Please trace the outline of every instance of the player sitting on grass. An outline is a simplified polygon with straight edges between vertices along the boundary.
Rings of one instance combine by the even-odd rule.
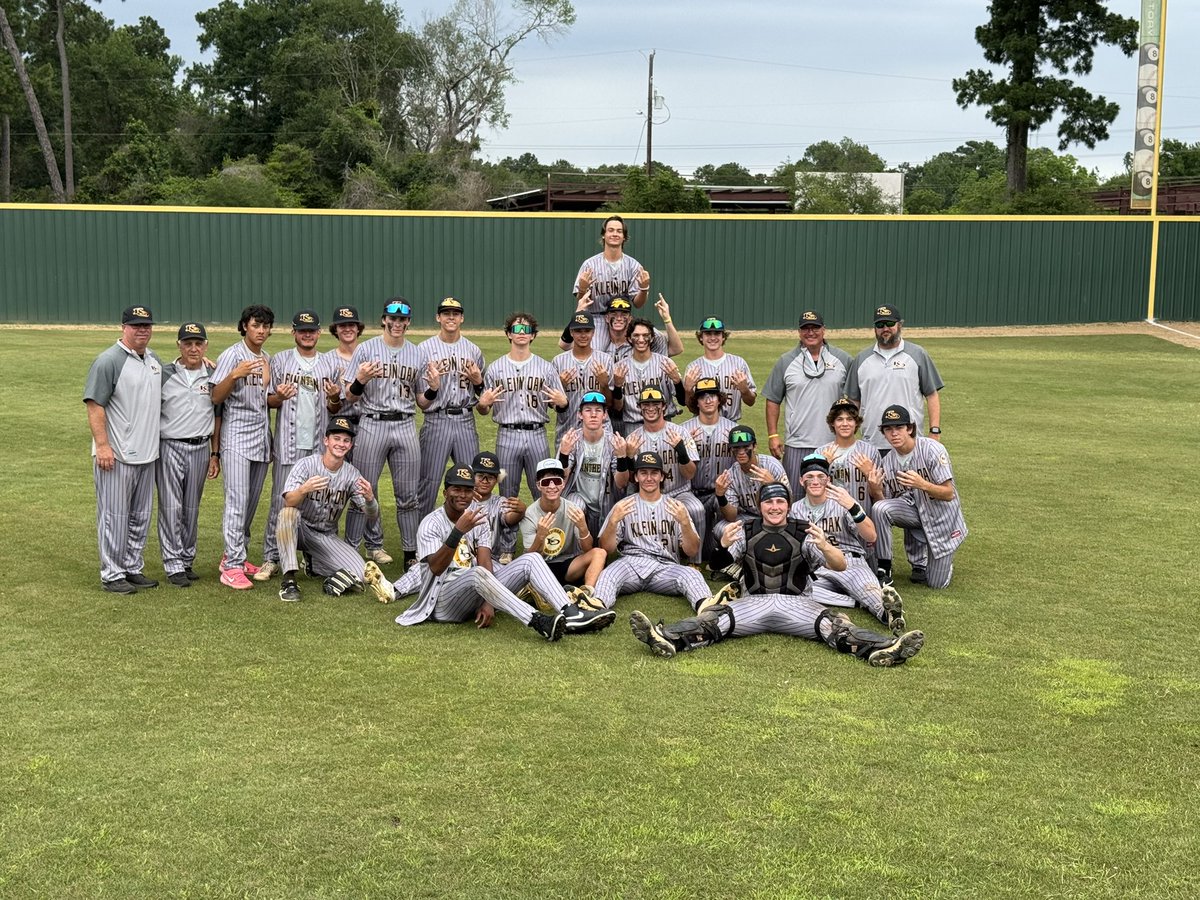
[[[762,487],[759,506],[762,518],[724,524],[720,544],[732,557],[741,559],[749,594],[741,598],[704,607],[697,616],[668,625],[653,625],[643,613],[634,610],[630,618],[633,634],[657,655],[668,659],[679,652],[699,649],[729,638],[765,633],[781,633],[823,642],[839,652],[848,653],[879,667],[899,665],[916,654],[924,644],[924,635],[918,630],[898,636],[887,636],[857,627],[844,614],[827,610],[806,594],[811,571],[819,565],[838,572],[846,567],[844,555],[830,543],[818,527],[788,520],[790,493],[785,485],[773,482]]]
[[[594,537],[588,526],[582,505],[562,498],[565,479],[565,469],[557,457],[540,461],[537,470],[537,483],[542,496],[530,504],[519,526],[525,554],[540,554],[561,585],[583,586],[586,596],[592,596],[597,579],[604,567],[607,555],[604,550],[594,544]]]
[[[891,585],[881,586],[873,568],[866,558],[865,545],[874,542],[876,534],[874,525],[863,509],[846,490],[830,482],[830,465],[822,454],[813,454],[803,459],[800,470],[803,495],[790,509],[789,517],[802,523],[814,523],[847,558],[844,570],[834,570],[823,566],[813,574],[812,597],[824,606],[863,607],[896,634],[903,632],[905,625],[900,595]]]
[[[491,625],[496,608],[507,613],[553,642],[567,634],[601,630],[611,624],[616,616],[610,612],[585,611],[574,606],[539,554],[525,554],[494,574],[491,567],[491,533],[483,510],[475,504],[475,479],[469,467],[450,468],[445,477],[445,503],[423,519],[418,531],[418,549],[426,570],[417,600],[395,621],[401,625],[417,625],[428,621],[457,623],[473,619],[480,629]],[[527,586],[559,611],[549,614],[534,610],[513,593]]]

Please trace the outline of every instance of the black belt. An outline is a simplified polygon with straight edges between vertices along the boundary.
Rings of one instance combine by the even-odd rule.
[[[352,424],[357,426],[361,418],[360,414],[349,415],[341,414],[335,414],[340,417],[344,417]]]
[[[500,428],[531,431],[543,429],[545,428],[545,424],[515,423],[509,424],[508,423],[499,425]]]
[[[715,489],[697,489],[693,488],[692,493],[698,498],[702,498],[714,495],[715,493]]]
[[[211,439],[211,435],[192,438],[166,438],[166,440],[183,443],[191,445],[199,445],[208,443]]]
[[[864,554],[852,551],[843,551],[844,554],[851,557],[863,559],[865,556]]]
[[[401,421],[413,418],[414,413],[394,412],[386,412],[382,413],[365,413],[362,417],[375,419],[379,421]]]
[[[459,407],[447,408],[427,412],[425,416],[434,415],[461,416],[468,413],[470,410]]]

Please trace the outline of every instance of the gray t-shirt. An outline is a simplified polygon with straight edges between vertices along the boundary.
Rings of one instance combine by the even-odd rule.
[[[578,505],[568,500],[562,499],[555,513],[555,519],[544,542],[541,554],[546,561],[558,563],[574,559],[581,551],[576,527],[567,514],[570,507],[580,509]],[[545,512],[539,499],[529,505],[519,527],[523,546],[529,548],[534,542],[539,521]]]

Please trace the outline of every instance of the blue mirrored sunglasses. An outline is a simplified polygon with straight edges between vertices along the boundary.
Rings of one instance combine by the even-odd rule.
[[[394,302],[388,304],[385,308],[385,313],[389,315],[407,317],[411,317],[411,308],[408,304],[399,302]]]
[[[584,394],[581,401],[581,404],[596,404],[605,405],[607,402],[602,392],[591,391]]]

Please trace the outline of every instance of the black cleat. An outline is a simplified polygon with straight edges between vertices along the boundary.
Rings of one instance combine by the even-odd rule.
[[[286,580],[281,583],[281,588],[278,593],[280,600],[287,602],[296,602],[301,600],[301,594],[297,583],[293,580]]]
[[[673,643],[662,634],[662,623],[656,626],[640,611],[634,610],[630,616],[630,623],[633,636],[640,641],[646,644],[655,655],[664,658],[670,658],[676,655],[676,649]]]
[[[928,582],[926,568],[915,565],[912,569],[910,576],[910,581],[914,584],[927,584]]]
[[[185,571],[168,574],[167,578],[168,582],[180,588],[190,588],[192,581],[188,577]]]
[[[893,584],[893,577],[890,568],[878,567],[876,570],[876,575],[881,586],[889,586]]]
[[[882,602],[884,613],[884,623],[895,636],[903,633],[906,625],[902,605],[902,598],[892,585],[883,585],[882,590]]]
[[[200,576],[195,572],[191,566],[186,566],[182,573],[187,577],[189,581],[196,581],[200,580]]]
[[[137,594],[137,588],[124,578],[119,578],[108,581],[102,583],[103,590],[108,592],[125,595]]]
[[[566,620],[563,614],[550,615],[539,612],[534,612],[529,626],[543,636],[551,643],[560,640],[566,632]]]
[[[131,585],[139,589],[149,589],[157,587],[159,583],[158,581],[148,578],[141,573],[126,573],[124,580]]]
[[[615,610],[585,610],[574,604],[563,606],[562,613],[565,620],[565,630],[568,635],[599,632],[611,625],[615,620],[617,615]]]
[[[922,631],[910,631],[898,637],[893,643],[886,647],[872,652],[868,658],[869,665],[876,667],[890,667],[902,664],[920,651],[926,639]]]

